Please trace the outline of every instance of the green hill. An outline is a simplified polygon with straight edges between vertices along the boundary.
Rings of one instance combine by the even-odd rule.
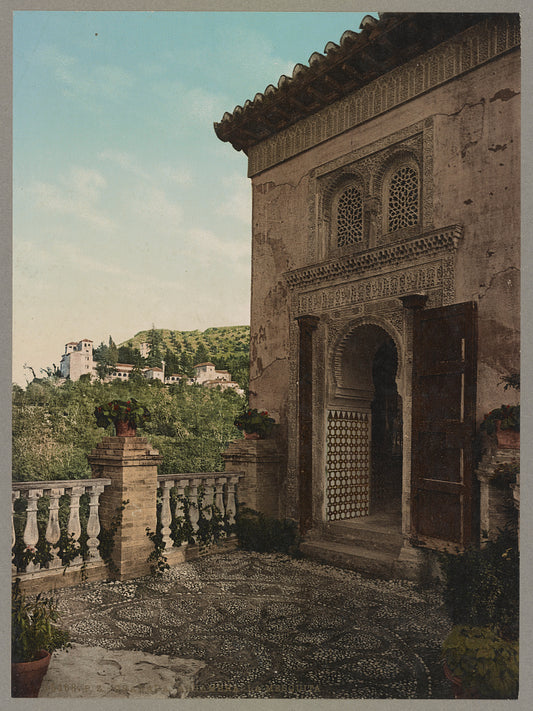
[[[150,354],[145,362],[149,365],[160,365],[161,360],[165,360],[165,370],[167,374],[178,374],[193,375],[192,367],[201,362],[212,361],[217,368],[230,371],[234,380],[238,382],[244,389],[248,389],[249,371],[249,350],[250,330],[249,326],[231,326],[227,327],[213,327],[205,330],[183,331],[164,329],[152,329],[139,332],[118,346],[118,362],[138,364],[138,351],[142,342],[151,344]]]

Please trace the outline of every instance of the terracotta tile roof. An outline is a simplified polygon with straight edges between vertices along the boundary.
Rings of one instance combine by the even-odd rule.
[[[193,368],[197,368],[203,366],[213,366],[214,368],[214,364],[211,362],[204,362],[206,363],[201,363],[193,366]]]
[[[308,65],[296,64],[291,77],[281,76],[276,87],[272,84],[242,106],[236,106],[232,113],[226,112],[220,122],[214,124],[214,130],[220,140],[230,142],[236,150],[246,151],[254,145],[362,87],[396,67],[425,52],[465,29],[498,13],[392,13],[379,13],[379,20],[367,15],[360,25],[361,32],[345,31],[337,44],[329,41],[322,54],[315,52],[309,58]]]

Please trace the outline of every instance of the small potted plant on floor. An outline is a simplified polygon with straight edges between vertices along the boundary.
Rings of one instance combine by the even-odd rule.
[[[134,397],[127,400],[122,400],[116,399],[96,407],[94,413],[98,427],[106,428],[111,424],[114,424],[117,436],[135,436],[137,427],[143,426],[146,422],[150,420],[151,416],[147,408],[139,403]]]
[[[42,681],[47,671],[53,651],[70,647],[68,632],[59,628],[56,624],[59,616],[55,602],[51,597],[44,597],[40,593],[33,602],[20,592],[20,582],[17,577],[12,589],[12,654],[11,677],[12,697],[38,697]]]
[[[246,439],[263,439],[268,436],[272,431],[275,421],[272,417],[270,417],[267,411],[259,412],[256,408],[243,411],[234,421],[235,426],[241,431],[243,431]]]

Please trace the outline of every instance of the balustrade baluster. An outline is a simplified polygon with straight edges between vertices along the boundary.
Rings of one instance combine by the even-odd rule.
[[[186,484],[183,480],[177,480],[175,483],[177,490],[177,497],[175,511],[175,518],[181,518],[184,523],[185,521],[185,512],[183,500],[185,496],[185,492]],[[189,541],[183,540],[180,545],[183,546],[187,546]]]
[[[214,502],[214,479],[210,479],[203,482],[204,490],[204,496],[203,515],[206,520],[211,520],[212,516],[212,506]]]
[[[47,564],[47,568],[52,569],[61,567],[62,562],[58,555],[58,544],[60,537],[59,512],[59,502],[60,496],[64,493],[64,489],[50,489],[49,494],[50,498],[48,523],[45,535],[47,541],[51,546],[50,551],[52,558]]]
[[[89,515],[87,523],[87,532],[88,538],[87,542],[88,550],[88,560],[93,562],[102,560],[98,549],[99,541],[98,536],[100,532],[99,505],[99,497],[104,490],[104,486],[92,485],[89,489]]]
[[[226,477],[218,477],[215,481],[215,505],[223,520],[224,519],[225,513],[224,500],[223,493],[224,489],[224,485],[226,481]],[[221,533],[221,537],[223,537],[227,534],[223,530]]]
[[[226,512],[228,519],[228,523],[232,526],[235,522],[236,507],[235,496],[235,486],[238,480],[230,476],[227,483],[226,502]]]
[[[81,526],[79,514],[79,509],[80,497],[84,492],[84,488],[78,487],[73,487],[67,490],[70,494],[70,506],[68,526],[68,532],[74,545],[78,545],[79,540],[81,533]],[[77,565],[82,563],[82,556],[78,555],[71,561],[71,565]]]
[[[12,491],[12,549],[14,548],[16,541],[16,534],[14,524],[14,505],[15,501],[20,497],[20,491]],[[13,574],[17,572],[16,565],[12,562],[12,570]],[[14,557],[14,553],[12,551],[12,561],[13,561]]]
[[[27,549],[34,550],[39,539],[39,534],[37,522],[37,512],[38,500],[43,494],[43,489],[29,489],[27,496],[27,516],[23,539]],[[26,572],[30,573],[40,570],[40,563],[29,562],[26,567]]]
[[[193,537],[196,538],[196,533],[198,530],[199,510],[198,497],[198,486],[201,480],[195,479],[190,481],[190,492],[189,497],[190,501],[189,516],[192,527]]]
[[[162,539],[166,546],[167,551],[173,547],[173,542],[170,536],[171,530],[170,526],[172,519],[170,504],[170,489],[174,486],[174,482],[171,480],[161,482],[162,496],[161,523],[162,527],[161,531]]]

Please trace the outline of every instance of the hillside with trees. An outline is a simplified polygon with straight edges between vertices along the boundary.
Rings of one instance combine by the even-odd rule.
[[[165,386],[159,381],[135,377],[126,382],[91,382],[87,376],[82,376],[77,382],[67,381],[60,385],[55,377],[36,379],[24,389],[17,385],[13,385],[13,480],[20,481],[88,478],[92,475],[87,462],[87,456],[104,435],[114,435],[113,426],[105,430],[97,427],[94,412],[95,407],[111,400],[135,398],[149,409],[152,418],[138,434],[147,436],[150,442],[164,456],[159,473],[164,474],[223,470],[222,454],[231,439],[242,437],[232,422],[244,406],[246,400],[232,390],[208,389],[198,385],[189,386],[180,384]]]
[[[193,366],[210,360],[218,370],[229,370],[234,381],[238,382],[241,388],[247,391],[249,382],[249,348],[250,326],[211,327],[204,331],[182,331],[154,328],[140,332],[117,346],[110,335],[108,344],[102,343],[94,349],[94,358],[97,362],[97,372],[102,377],[114,367],[117,362],[131,364],[138,367],[149,366],[161,366],[161,361],[165,361],[165,373],[170,374],[181,374],[189,377],[193,375]],[[150,346],[150,352],[147,358],[141,358],[140,345],[147,342]]]

